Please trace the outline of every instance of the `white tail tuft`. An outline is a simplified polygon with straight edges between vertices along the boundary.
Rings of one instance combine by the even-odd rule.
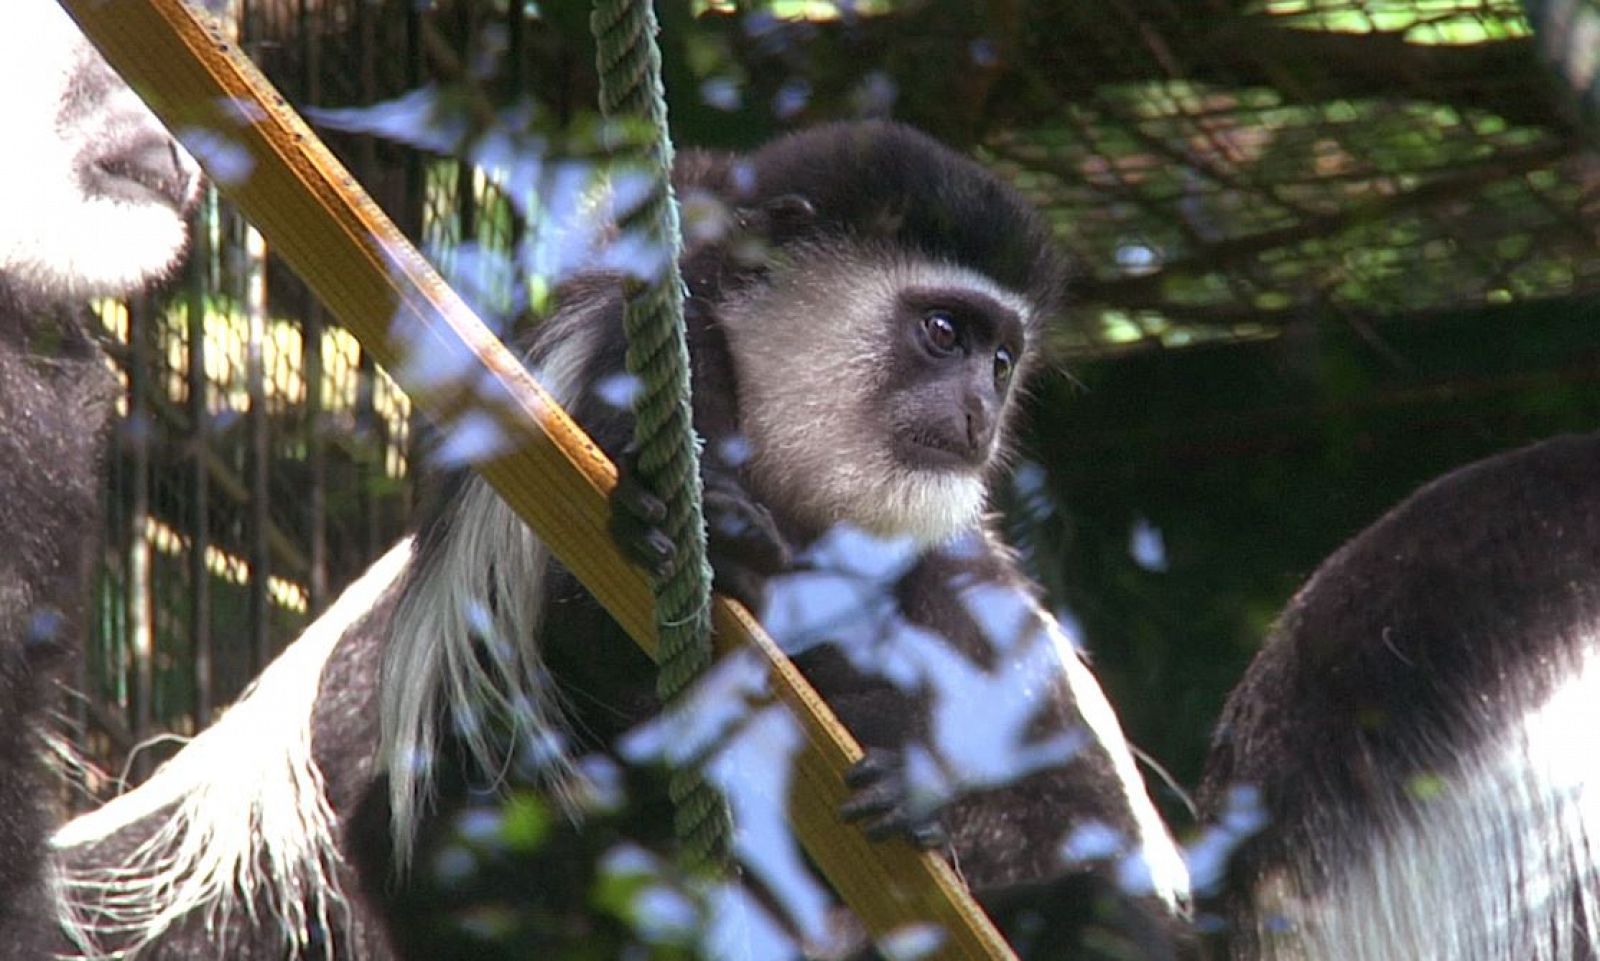
[[[564,748],[565,724],[537,644],[543,616],[544,588],[550,557],[547,549],[484,480],[474,474],[441,520],[439,540],[422,559],[396,611],[383,665],[381,764],[389,777],[392,831],[397,865],[407,867],[416,828],[431,795],[441,720],[449,718],[475,762],[487,771],[506,770],[519,746],[536,748],[549,784],[559,793],[582,782]],[[597,325],[577,323],[554,343],[535,373],[558,403],[570,406],[582,387],[580,382],[598,332]]]
[[[60,852],[60,924],[85,958],[133,955],[190,915],[200,916],[218,939],[219,956],[225,956],[229,923],[242,916],[257,924],[278,924],[288,950],[306,948],[314,926],[332,932],[336,914],[348,911],[337,870],[341,862],[332,811],[312,751],[312,718],[324,665],[340,640],[399,582],[413,555],[409,538],[380,559],[260,675],[237,703],[136,789],[65,825],[52,840]],[[161,823],[123,863],[83,865],[70,855],[74,849],[91,847],[151,817]]]

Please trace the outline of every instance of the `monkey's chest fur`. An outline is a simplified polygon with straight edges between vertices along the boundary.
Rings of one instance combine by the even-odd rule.
[[[0,309],[0,854],[9,864],[0,877],[0,903],[13,913],[27,913],[27,897],[38,892],[29,882],[42,863],[48,778],[39,760],[36,732],[55,696],[55,676],[79,647],[101,517],[100,488],[108,429],[114,409],[115,385],[98,348],[76,332],[45,337]]]

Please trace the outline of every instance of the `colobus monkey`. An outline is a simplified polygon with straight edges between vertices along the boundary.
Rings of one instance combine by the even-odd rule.
[[[1600,703],[1600,434],[1555,439],[1461,468],[1425,486],[1330,557],[1296,595],[1225,709],[1203,784],[1203,806],[1244,834],[1260,822],[1231,863],[1222,903],[1236,959],[1329,959],[1333,961],[1551,961],[1600,957]]]
[[[679,165],[678,191],[690,213],[684,262],[696,427],[704,440],[707,509],[718,585],[758,608],[874,761],[857,770],[863,784],[850,810],[877,831],[943,843],[968,881],[979,893],[1088,873],[1060,853],[1075,827],[1093,826],[1098,843],[1090,848],[1137,862],[1154,916],[1173,916],[1186,895],[1186,876],[1102,697],[982,522],[988,484],[1004,455],[1019,383],[1037,362],[1041,325],[1057,306],[1064,275],[1042,219],[991,173],[908,128],[884,123],[839,124],[790,135],[743,159],[695,154]],[[462,749],[486,772],[506,768],[498,724],[540,752],[552,782],[570,783],[577,751],[615,751],[619,737],[657,713],[653,667],[491,490],[464,471],[425,529],[396,612],[383,668],[384,795],[373,798],[375,817],[389,817],[401,861],[431,804],[438,768]],[[615,385],[622,380],[621,277],[588,273],[567,286],[563,308],[534,333],[528,358],[543,382],[613,458],[625,457],[632,419]],[[993,718],[993,703],[980,700],[979,688],[937,689],[951,674],[1012,685],[980,696],[1013,701],[1019,745],[1058,755],[1014,784],[961,796],[933,821],[908,812],[905,758],[940,756],[933,729],[943,724],[971,731]],[[885,622],[862,609],[859,627],[787,632],[770,620],[818,601],[815,575],[829,556],[856,556],[868,539],[894,545],[895,575],[883,587],[896,639],[871,634]],[[645,563],[663,566],[673,561],[649,528],[656,506],[628,483],[616,499],[622,513],[639,521],[624,543]],[[363,866],[373,888],[391,882],[386,859]]]
[[[1041,226],[986,173],[904,127],[847,124],[784,141],[747,163],[689,157],[679,184],[691,208],[714,196],[736,217],[736,232],[700,237],[687,254],[699,428],[706,436],[713,523],[735,521],[747,532],[719,555],[719,579],[752,602],[771,592],[767,613],[779,618],[811,569],[773,569],[776,554],[821,555],[837,540],[854,549],[864,538],[822,530],[835,515],[885,534],[906,531],[889,580],[890,614],[850,622],[907,641],[897,652],[908,665],[984,679],[984,697],[1005,697],[1021,743],[1056,766],[953,803],[940,823],[968,880],[1047,950],[1072,951],[1071,937],[1146,939],[1149,957],[1166,950],[1164,925],[1186,893],[1182,864],[1150,805],[1104,696],[978,518],[1018,366],[1026,367],[1058,280]],[[360,931],[363,909],[393,903],[389,795],[417,799],[423,773],[451,782],[452,744],[479,729],[476,698],[522,698],[553,711],[546,671],[573,705],[570,723],[522,732],[539,746],[567,736],[581,749],[611,750],[622,732],[655,713],[650,666],[485,485],[464,475],[426,532],[418,560],[404,544],[359,582],[273,666],[245,700],[138,791],[69,826],[58,839],[69,864],[90,868],[137,848],[156,869],[134,882],[76,871],[78,900],[95,910],[95,891],[115,891],[109,923],[88,927],[113,949],[144,942],[155,956],[200,957],[213,931],[254,911],[276,918],[293,952],[319,957],[318,929],[350,946],[338,956],[384,957],[385,945]],[[627,439],[628,415],[602,395],[621,367],[616,278],[586,275],[573,283],[567,307],[537,333],[530,355],[542,378],[616,456]],[[909,691],[820,643],[798,652],[815,681],[867,743],[896,750],[941,722],[988,728],[998,705],[982,701],[979,724],[926,679]],[[777,399],[741,388],[785,355],[822,359],[861,391],[818,412],[817,398]],[[870,769],[863,811],[889,829],[919,830],[925,823],[902,815],[892,780]],[[802,491],[811,507],[787,508],[787,478],[766,450],[796,449],[795,469],[815,470],[839,505]],[[377,657],[387,647],[391,729],[388,783],[375,777]],[[861,496],[857,478],[827,460],[830,443],[852,451],[891,494],[927,504],[921,511]],[[793,316],[794,331],[773,331],[772,356],[740,360],[739,336],[760,340],[761,310],[770,321]],[[799,423],[750,428],[747,410],[794,402]],[[1132,896],[1081,864],[1120,855],[1134,885]],[[510,665],[532,686],[518,692],[472,672],[508,670],[495,656],[535,659]],[[244,935],[230,944],[229,957],[267,957],[284,942]],[[874,399],[895,414],[877,440],[890,444],[898,426],[908,450],[873,448]],[[439,822],[419,806],[398,820],[402,843]],[[515,645],[475,647],[485,612]],[[344,885],[340,853],[361,863],[366,897]],[[850,414],[858,420],[854,437],[833,437]],[[431,944],[411,943],[409,957],[433,957]],[[334,902],[305,900],[320,885]],[[432,725],[450,715],[448,739]],[[403,901],[390,918],[405,929]],[[762,499],[743,492],[747,475]],[[767,456],[767,481],[753,470]]]
[[[0,37],[0,127],[7,139],[0,170],[0,775],[0,957],[44,958],[37,918],[54,918],[47,875],[47,804],[52,780],[43,770],[40,749],[60,670],[80,651],[89,575],[100,535],[102,469],[117,387],[85,319],[87,297],[129,294],[170,270],[185,247],[185,211],[197,194],[198,173],[192,161],[93,50],[53,0],[12,0],[6,5]]]

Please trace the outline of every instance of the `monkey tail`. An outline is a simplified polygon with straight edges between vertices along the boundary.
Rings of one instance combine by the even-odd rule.
[[[243,921],[258,927],[277,926],[290,955],[305,950],[319,933],[345,929],[350,912],[340,881],[342,858],[338,847],[335,815],[313,756],[312,721],[323,669],[336,646],[399,582],[413,555],[409,538],[381,558],[260,675],[237,703],[136,789],[67,824],[52,838],[58,854],[58,922],[66,938],[84,958],[125,957],[151,944],[189,917],[201,917],[225,957],[227,933]]]
[[[396,610],[384,660],[381,690],[382,764],[389,778],[392,839],[397,867],[407,867],[417,827],[432,792],[443,720],[483,772],[505,771],[512,762],[533,759],[541,778],[564,803],[576,798],[584,782],[566,749],[564,712],[537,645],[551,554],[483,479],[472,474],[441,517]],[[580,391],[601,330],[582,310],[549,318],[545,326],[564,332],[542,339],[547,349],[529,365],[557,402],[570,408]]]

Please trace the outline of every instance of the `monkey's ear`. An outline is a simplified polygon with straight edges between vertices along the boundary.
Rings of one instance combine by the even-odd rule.
[[[738,221],[743,228],[774,241],[787,239],[812,227],[818,219],[816,208],[810,199],[802,195],[790,193],[775,197],[757,206],[739,208]]]

